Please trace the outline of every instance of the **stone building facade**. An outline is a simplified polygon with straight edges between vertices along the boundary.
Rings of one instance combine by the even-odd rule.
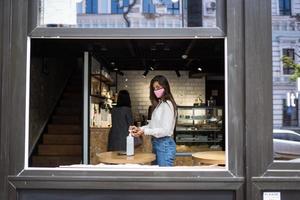
[[[295,81],[290,80],[290,75],[294,71],[283,66],[281,59],[284,56],[289,56],[293,58],[296,63],[300,63],[300,0],[272,0],[272,46],[273,66],[272,70],[273,74],[273,124],[274,128],[284,128],[295,129],[300,128],[299,105],[296,99],[296,107],[287,107],[287,93],[297,93],[297,87]]]

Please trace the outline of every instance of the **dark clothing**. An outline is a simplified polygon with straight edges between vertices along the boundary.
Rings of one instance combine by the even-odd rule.
[[[111,151],[126,151],[126,138],[129,134],[128,130],[130,125],[133,125],[133,119],[131,109],[132,108],[123,106],[124,107],[114,107],[111,114],[112,118],[112,127],[110,131],[109,137],[108,150]]]

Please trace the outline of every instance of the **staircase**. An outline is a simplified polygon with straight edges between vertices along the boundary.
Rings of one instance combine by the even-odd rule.
[[[82,130],[82,93],[82,76],[80,71],[71,77],[53,114],[51,117],[51,119],[47,125],[46,131],[43,133],[41,141],[36,148],[35,154],[32,157],[31,163],[31,167],[56,167],[63,165],[80,164],[82,160],[82,139],[83,135]]]

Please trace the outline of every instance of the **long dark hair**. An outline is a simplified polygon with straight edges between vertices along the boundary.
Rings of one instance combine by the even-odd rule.
[[[174,108],[174,115],[176,112],[176,107],[177,109],[176,103],[171,92],[170,86],[168,81],[165,77],[161,75],[157,75],[151,80],[150,85],[150,100],[154,108],[159,104],[159,100],[155,95],[153,85],[156,82],[158,82],[164,89],[165,90],[163,95],[160,99],[165,102],[168,100],[170,100]]]
[[[117,104],[116,107],[121,107],[125,106],[127,107],[131,107],[131,102],[129,92],[126,90],[120,90],[118,94]]]

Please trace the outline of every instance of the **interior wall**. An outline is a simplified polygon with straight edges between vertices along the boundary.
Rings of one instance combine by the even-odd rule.
[[[129,91],[131,99],[132,105],[132,111],[134,115],[135,120],[138,121],[142,120],[140,115],[148,116],[148,108],[151,104],[149,98],[149,85],[152,78],[156,75],[161,75],[165,76],[168,80],[171,88],[171,91],[177,104],[181,106],[192,106],[195,100],[200,94],[204,103],[205,101],[205,78],[197,78],[190,79],[188,76],[188,71],[180,71],[180,77],[177,77],[175,71],[150,71],[145,78],[141,75],[145,72],[143,71],[122,71],[124,74],[124,76],[118,76],[118,90],[125,89]]]
[[[60,95],[61,90],[63,89],[68,78],[71,74],[73,70],[76,66],[76,59],[73,63],[71,59],[55,58],[49,58],[45,59],[36,57],[31,59],[30,80],[30,128],[29,149],[31,149],[38,138],[47,120]]]

